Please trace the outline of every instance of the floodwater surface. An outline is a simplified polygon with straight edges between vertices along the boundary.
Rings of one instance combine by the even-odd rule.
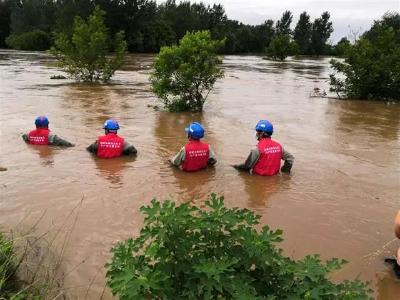
[[[113,298],[105,285],[105,264],[110,258],[109,250],[115,242],[138,234],[143,220],[138,208],[149,203],[152,198],[191,201],[200,204],[212,191],[224,195],[227,206],[247,207],[262,215],[262,224],[285,230],[283,246],[286,255],[296,258],[319,252],[322,258],[340,257],[351,262],[331,277],[336,280],[359,278],[370,281],[377,299],[391,300],[400,299],[400,282],[395,280],[383,259],[394,254],[400,242],[393,239],[393,219],[400,206],[400,105],[373,102],[345,101],[314,96],[314,88],[328,91],[329,59],[291,59],[284,63],[273,62],[254,56],[224,56],[225,77],[219,81],[210,96],[202,114],[170,113],[152,108],[160,104],[152,92],[148,81],[153,57],[145,55],[131,55],[123,70],[118,72],[108,85],[91,85],[75,83],[70,80],[49,80],[50,76],[60,74],[50,57],[43,53],[0,51],[1,143],[0,166],[9,169],[1,173],[0,226],[10,228],[17,225],[31,226],[41,218],[37,225],[37,232],[45,232],[53,227],[68,231],[68,243],[64,250],[65,287],[73,298],[85,299]],[[254,126],[259,119],[269,119],[275,126],[274,138],[296,157],[292,174],[266,178],[238,172],[230,165],[243,161],[251,148],[256,145]],[[200,121],[206,129],[205,141],[211,144],[217,155],[218,163],[214,169],[188,174],[171,167],[167,161],[186,141],[184,129],[190,121]],[[112,116],[120,122],[120,134],[138,149],[138,157],[98,160],[84,149],[101,134],[104,121]],[[52,132],[74,143],[76,147],[67,149],[31,146],[24,143],[20,135],[33,128],[34,117],[45,113],[49,118]]]

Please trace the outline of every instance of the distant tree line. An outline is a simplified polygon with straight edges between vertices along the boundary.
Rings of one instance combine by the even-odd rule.
[[[75,17],[87,18],[97,5],[106,12],[106,25],[109,29],[111,35],[124,30],[129,52],[144,52],[151,53],[158,52],[162,46],[175,44],[189,31],[209,30],[213,39],[225,39],[224,47],[220,51],[225,54],[248,53],[263,53],[273,39],[278,36],[286,36],[282,40],[290,39],[295,45],[296,54],[317,55],[332,54],[332,47],[327,42],[333,30],[329,13],[325,12],[318,18],[312,21],[306,12],[302,13],[294,30],[291,29],[293,14],[288,11],[284,12],[282,18],[276,22],[269,19],[259,25],[246,25],[240,22],[228,19],[223,6],[219,4],[209,5],[184,1],[178,3],[174,0],[169,0],[159,5],[153,0],[4,0],[0,0],[0,47],[8,47],[27,50],[45,50],[54,44],[54,32],[62,32],[71,36]]]

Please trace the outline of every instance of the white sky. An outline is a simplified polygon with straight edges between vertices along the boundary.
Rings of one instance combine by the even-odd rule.
[[[271,19],[275,20],[279,19],[285,10],[290,10],[294,15],[292,27],[296,24],[299,14],[304,11],[311,15],[311,19],[318,17],[325,11],[329,11],[331,15],[331,20],[333,23],[334,31],[331,37],[332,42],[337,42],[341,37],[349,35],[350,31],[349,26],[353,31],[361,33],[370,28],[373,20],[378,19],[387,11],[400,11],[400,0],[318,0],[223,0],[202,0],[207,4],[219,3],[223,5],[228,16],[231,19],[237,20],[244,23],[253,25],[260,24],[267,19]],[[165,1],[157,0],[158,4]],[[198,0],[190,2],[201,2]],[[177,0],[178,4],[181,1]]]

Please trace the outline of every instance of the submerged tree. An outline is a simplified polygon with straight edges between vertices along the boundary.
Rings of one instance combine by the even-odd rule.
[[[323,263],[318,255],[311,255],[297,261],[283,255],[283,251],[277,246],[282,240],[282,230],[272,230],[266,225],[259,232],[256,227],[261,217],[246,209],[226,208],[222,199],[213,194],[202,209],[187,202],[178,206],[174,202],[168,201],[161,203],[154,199],[149,206],[142,207],[141,211],[145,215],[144,224],[139,236],[116,244],[112,250],[112,260],[107,266],[107,283],[113,294],[122,299],[280,299],[318,299],[322,300],[371,299],[367,284],[357,280],[334,283],[328,279],[328,273],[341,267],[346,262],[334,258]]]
[[[339,97],[356,99],[393,100],[400,101],[400,16],[397,12],[392,14],[386,14],[381,21],[376,21],[370,31],[369,31],[344,53],[344,62],[336,60],[331,60],[331,66],[340,76],[336,74],[330,75],[331,90],[337,93]]]
[[[59,66],[63,68],[69,75],[77,80],[90,82],[101,81],[108,81],[113,75],[116,70],[122,65],[124,57],[126,53],[126,43],[122,32],[117,33],[112,42],[108,34],[108,30],[104,23],[104,17],[105,13],[97,6],[92,15],[88,18],[87,22],[80,17],[75,18],[73,29],[72,40],[64,33],[57,34],[54,47],[50,50],[59,61]],[[114,55],[110,56],[110,51],[114,51]]]
[[[155,61],[154,67],[155,69],[150,79],[155,93],[161,98],[166,108],[172,111],[201,111],[209,93],[213,87],[217,79],[223,77],[223,72],[219,67],[221,60],[216,52],[223,46],[224,41],[212,40],[209,31],[198,31],[200,32],[187,33],[180,41],[178,46],[165,47],[161,48],[160,52]]]
[[[291,37],[290,36],[286,34],[287,35],[278,35],[273,38],[269,45],[266,49],[266,55],[271,58],[275,60],[283,60],[288,56],[296,54],[297,50],[297,46],[295,42],[291,41]]]

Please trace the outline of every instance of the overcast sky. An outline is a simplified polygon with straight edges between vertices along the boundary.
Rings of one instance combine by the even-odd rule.
[[[229,18],[240,21],[246,24],[250,24],[254,25],[263,23],[267,19],[278,20],[285,10],[290,10],[294,15],[293,25],[294,27],[301,12],[306,11],[310,14],[312,19],[319,16],[325,11],[329,11],[331,15],[331,19],[333,23],[334,31],[331,37],[332,42],[337,42],[341,37],[349,35],[350,29],[355,32],[362,31],[369,29],[374,19],[378,19],[387,11],[400,11],[400,0],[334,0],[256,0],[203,0],[202,2],[209,4],[218,3],[223,5]],[[156,2],[165,2],[160,0]],[[201,2],[199,1],[190,1],[193,2]],[[181,1],[177,0],[178,4]]]

